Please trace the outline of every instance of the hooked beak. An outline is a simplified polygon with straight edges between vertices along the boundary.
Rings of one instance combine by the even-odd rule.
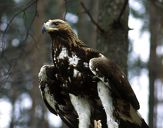
[[[42,31],[42,33],[47,32],[51,32],[58,31],[58,28],[55,28],[55,26],[52,27],[51,22],[51,20],[47,21],[47,22],[43,24]]]
[[[42,26],[42,30],[41,30],[43,34],[46,32],[46,29],[44,25]],[[44,22],[44,24],[45,24],[45,23]]]

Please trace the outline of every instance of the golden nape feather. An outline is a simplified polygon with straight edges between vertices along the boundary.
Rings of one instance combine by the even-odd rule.
[[[52,113],[60,116],[62,120],[66,123],[68,127],[73,128],[92,128],[97,127],[108,128],[148,128],[148,127],[144,120],[137,111],[140,108],[139,103],[125,75],[117,65],[107,58],[101,53],[96,50],[90,48],[85,45],[78,37],[73,31],[70,25],[65,21],[58,19],[53,20],[49,20],[43,24],[42,32],[46,32],[50,35],[52,42],[52,53],[53,65],[47,65],[42,67],[39,74],[40,82],[40,88],[42,95],[44,101],[47,107]]]

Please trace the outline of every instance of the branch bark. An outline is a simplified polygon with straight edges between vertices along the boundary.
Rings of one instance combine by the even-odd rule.
[[[89,17],[92,22],[102,34],[103,33],[105,32],[104,29],[102,29],[100,25],[95,21],[93,17],[89,11],[86,7],[84,3],[82,2],[80,2],[82,7],[83,7],[83,8],[85,12]]]
[[[114,1],[110,0],[100,0],[99,3],[99,8],[98,21],[99,25],[103,28],[105,28],[106,33],[102,33],[97,31],[97,49],[101,51],[109,58],[121,67],[125,73],[126,75],[127,73],[127,67],[128,49],[128,4],[126,4],[127,2],[123,0]],[[120,24],[114,22],[118,19],[117,18],[121,20]],[[121,13],[119,12],[119,8],[122,8]]]
[[[5,45],[5,36],[11,24],[15,18],[16,17],[23,12],[24,12],[32,6],[34,5],[38,6],[37,5],[38,0],[34,0],[34,1],[31,0],[31,1],[27,3],[25,7],[21,9],[13,15],[7,24],[7,26],[2,35],[2,46],[1,47],[3,52],[4,47],[5,49],[4,43]],[[36,15],[37,15],[37,8],[36,6],[36,10],[34,14],[34,17],[30,26],[30,28],[32,24]],[[27,36],[29,31],[29,29],[27,32]]]

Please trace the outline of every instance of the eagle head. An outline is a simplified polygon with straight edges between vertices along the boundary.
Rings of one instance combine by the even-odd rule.
[[[60,19],[55,19],[53,20],[49,20],[43,24],[42,30],[43,34],[44,32],[48,32],[50,34],[57,34],[61,33],[65,34],[68,33],[66,34],[71,33],[73,32],[71,27],[67,22]]]
[[[49,33],[52,39],[52,40],[56,40],[58,39],[59,41],[63,41],[64,39],[64,43],[66,40],[68,44],[72,46],[72,45],[75,46],[87,46],[80,40],[79,39],[77,35],[73,30],[71,26],[67,22],[60,19],[55,19],[53,20],[49,20],[43,24],[42,30],[43,34],[45,32]]]

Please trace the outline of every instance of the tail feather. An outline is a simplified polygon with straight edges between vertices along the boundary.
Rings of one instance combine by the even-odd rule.
[[[121,120],[120,123],[119,128],[149,128],[149,127],[143,119],[142,120],[142,124],[140,125],[133,123],[132,123],[128,121]]]
[[[119,128],[149,128],[149,127],[139,113],[131,104],[127,104],[126,102],[122,100],[123,101],[118,101],[119,105],[117,105],[119,118],[118,117],[119,121]]]
[[[149,127],[144,120],[143,118],[141,128],[149,128]]]

